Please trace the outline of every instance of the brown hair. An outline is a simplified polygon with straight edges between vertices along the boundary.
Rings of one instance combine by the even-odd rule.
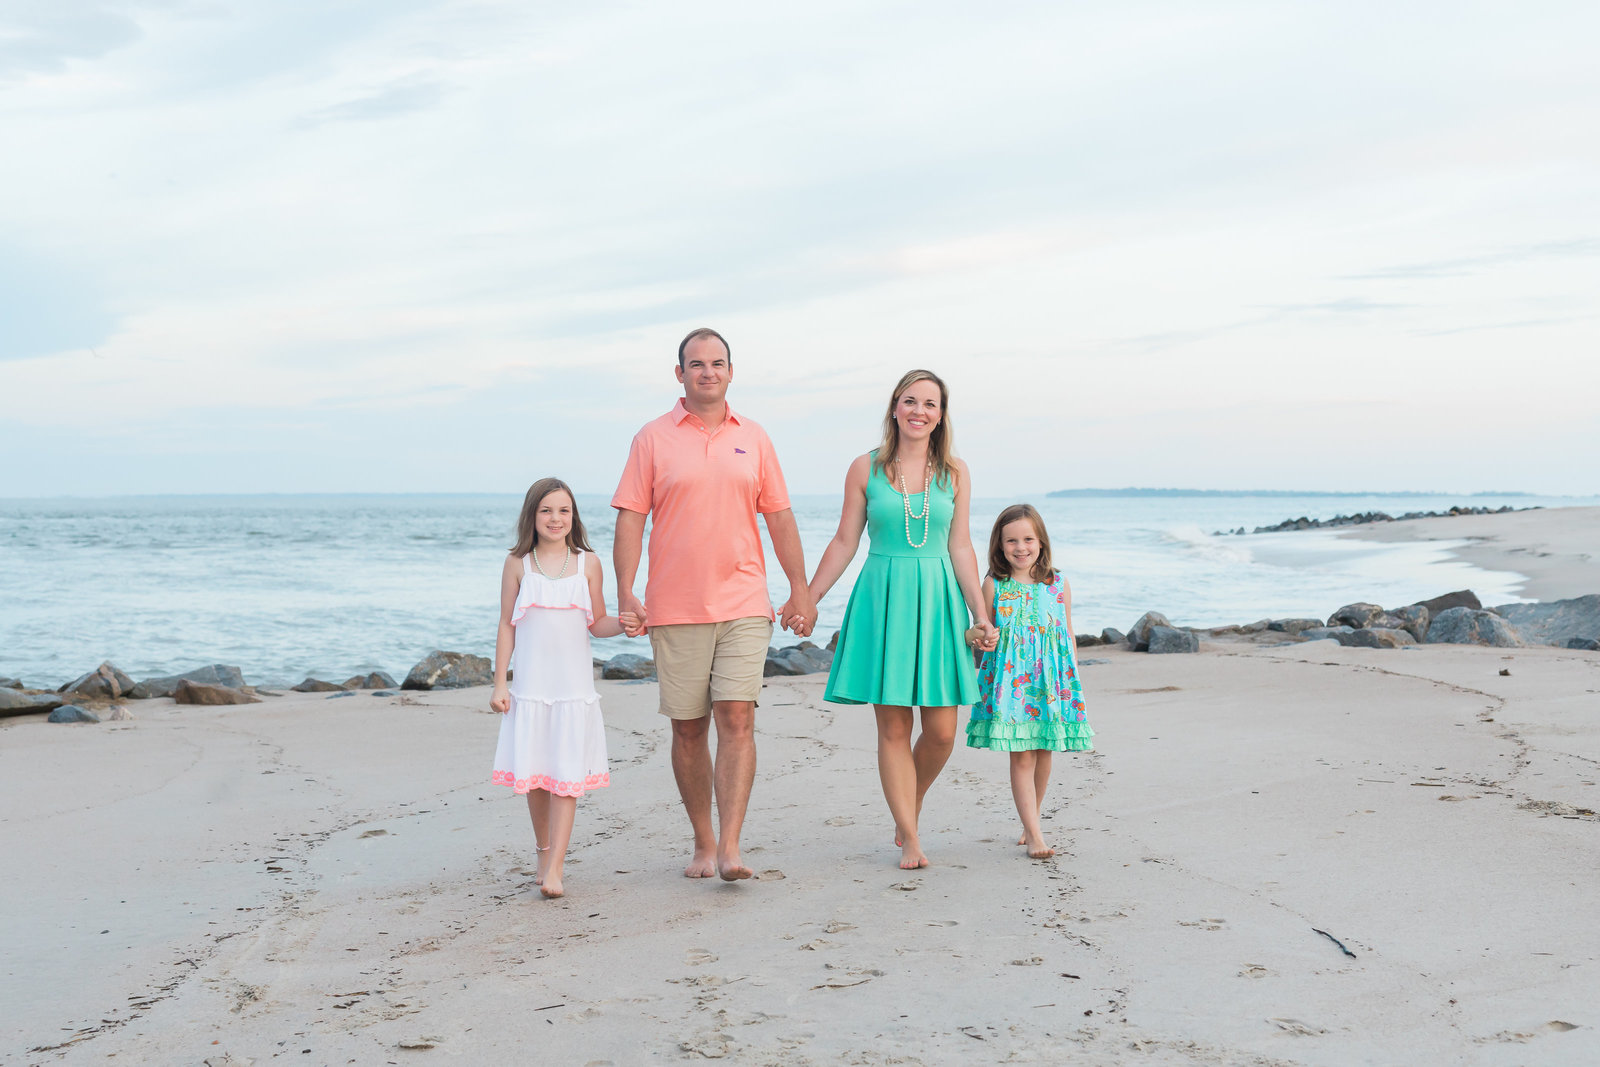
[[[707,327],[702,327],[693,330],[685,336],[678,347],[678,363],[680,368],[684,368],[685,360],[685,350],[691,342],[702,339],[713,338],[722,344],[727,355],[728,363],[731,368],[731,349],[723,336],[715,330]]]
[[[1002,533],[1005,527],[1015,521],[1026,519],[1032,524],[1039,543],[1039,554],[1031,568],[1029,576],[1036,582],[1048,582],[1056,575],[1052,562],[1049,536],[1039,512],[1030,504],[1023,503],[1008,506],[1001,511],[995,520],[990,537],[988,556],[988,576],[998,580],[1011,576],[1011,567],[1003,552]]]
[[[565,491],[572,501],[572,523],[566,538],[568,547],[593,553],[579,513],[575,495],[567,484],[558,478],[546,477],[535,482],[527,491],[517,523],[517,540],[510,553],[518,557],[525,556],[534,549],[538,540],[536,518],[540,503],[548,495],[557,491]]]
[[[889,467],[897,458],[899,435],[895,412],[900,397],[914,384],[920,381],[930,381],[938,387],[940,394],[940,421],[929,436],[929,459],[936,478],[941,485],[952,485],[958,474],[954,460],[953,434],[948,407],[948,389],[944,381],[931,371],[918,369],[907,372],[899,381],[890,397],[883,425],[883,438],[876,452],[874,466],[882,469],[887,477]]]

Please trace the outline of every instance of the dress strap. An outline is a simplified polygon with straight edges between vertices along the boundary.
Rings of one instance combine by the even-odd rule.
[[[524,576],[531,576],[533,572],[531,566],[530,559],[531,551],[530,554],[522,556],[522,568]]]

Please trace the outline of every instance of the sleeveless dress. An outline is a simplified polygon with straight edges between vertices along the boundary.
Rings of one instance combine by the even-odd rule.
[[[1061,579],[1058,572],[1049,583],[1020,583],[1007,579],[996,582],[993,608],[1000,637],[996,649],[984,655],[979,674],[980,699],[972,708],[967,730],[967,746],[1002,751],[1052,750],[1057,751],[1085,751],[1091,749],[1093,732],[1088,723],[1076,667],[1073,637],[1068,630]]]
[[[573,552],[574,573],[554,580],[534,571],[527,556],[523,560],[523,576],[511,618],[515,630],[509,712],[502,719],[491,782],[511,787],[519,794],[541,789],[560,796],[582,796],[586,790],[610,785],[600,702],[594,686],[589,626],[594,621],[583,552]]]
[[[921,548],[912,547],[911,540],[922,540],[924,520],[911,519],[911,538],[907,538],[904,500],[885,472],[872,465],[866,489],[866,521],[870,549],[849,597],[823,699],[835,703],[935,707],[969,704],[979,699],[972,654],[964,641],[970,618],[947,550],[954,509],[954,486],[934,479],[924,493],[911,496],[913,515],[927,505],[927,536]]]

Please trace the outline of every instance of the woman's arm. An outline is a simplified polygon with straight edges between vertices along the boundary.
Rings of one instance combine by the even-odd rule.
[[[501,602],[497,630],[492,694],[490,703],[492,710],[503,714],[509,712],[510,704],[507,675],[515,639],[515,630],[510,620],[520,588],[521,576],[521,563],[518,557],[508,554],[502,569]]]
[[[975,625],[983,627],[985,637],[984,650],[992,649],[997,635],[990,615],[989,604],[982,596],[977,561],[970,537],[970,475],[965,461],[955,460],[958,478],[948,544],[948,550],[957,581]]]
[[[968,630],[968,643],[972,647],[975,658],[975,666],[981,667],[984,654],[981,627],[974,627]],[[993,605],[994,601],[994,592],[995,586],[993,578],[985,575],[981,587],[981,593],[985,604]],[[973,630],[979,631],[975,636]]]
[[[853,461],[847,472],[840,523],[835,534],[824,551],[809,585],[810,594],[814,604],[819,603],[843,573],[855,555],[866,520],[866,490],[871,461],[870,455],[861,455]]]
[[[607,614],[603,591],[603,567],[597,555],[590,552],[584,554],[586,574],[590,595],[594,621],[588,628],[592,636],[601,638],[621,635],[625,631],[618,618]]]

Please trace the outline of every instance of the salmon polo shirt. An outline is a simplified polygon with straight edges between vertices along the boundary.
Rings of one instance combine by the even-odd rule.
[[[674,410],[646,424],[634,437],[620,483],[611,503],[614,508],[653,515],[648,541],[648,572],[644,601],[651,625],[723,622],[753,616],[773,617],[766,581],[765,558],[756,516],[790,508],[785,482],[769,437],[759,425],[728,408],[724,421],[712,431],[679,400]]]

